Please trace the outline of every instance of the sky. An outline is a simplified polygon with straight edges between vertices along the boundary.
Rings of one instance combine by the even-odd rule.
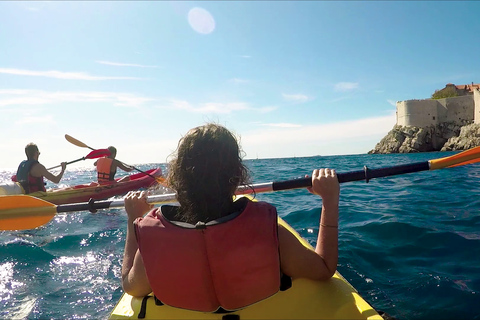
[[[91,150],[73,145],[65,139],[65,133],[97,150],[113,145],[118,149],[117,159],[129,164],[164,163],[176,149],[179,139],[192,128],[212,121],[225,126],[239,136],[245,159],[361,154],[370,151],[396,124],[396,101],[429,98],[433,92],[448,84],[480,83],[480,32],[480,1],[151,1],[25,1],[0,1],[0,168],[15,169],[25,157],[24,146],[31,142],[37,143],[41,152],[39,161],[48,167],[85,157]],[[94,160],[84,160],[68,166],[93,166]]]

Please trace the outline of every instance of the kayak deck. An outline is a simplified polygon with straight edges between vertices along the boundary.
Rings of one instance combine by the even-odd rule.
[[[284,291],[279,292],[273,296],[238,311],[227,313],[209,313],[186,310],[163,305],[156,306],[153,297],[146,299],[145,307],[142,311],[142,297],[133,297],[125,293],[112,312],[109,319],[137,319],[140,312],[144,313],[143,319],[221,319],[225,316],[240,319],[372,319],[383,319],[338,272],[332,278],[326,281],[317,281],[299,278],[292,281],[292,287]],[[279,217],[277,221],[288,229],[307,247],[313,250],[310,244],[282,219]]]

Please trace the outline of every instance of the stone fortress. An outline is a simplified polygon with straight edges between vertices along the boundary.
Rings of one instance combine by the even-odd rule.
[[[448,84],[442,89],[435,92],[440,95],[443,91],[453,92],[458,96],[438,99],[430,99],[398,101],[396,105],[396,126],[368,153],[402,153],[459,150],[465,150],[480,145],[480,84],[473,84],[463,85]]]

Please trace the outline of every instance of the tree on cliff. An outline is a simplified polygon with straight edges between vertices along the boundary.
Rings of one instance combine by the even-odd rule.
[[[440,90],[436,90],[432,95],[431,98],[434,99],[438,99],[451,97],[455,97],[459,96],[459,95],[455,86],[449,86],[447,85],[446,87]]]

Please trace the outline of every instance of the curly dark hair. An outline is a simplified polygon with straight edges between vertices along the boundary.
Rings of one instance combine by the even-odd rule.
[[[167,178],[167,184],[177,192],[177,199],[180,204],[176,218],[186,222],[193,223],[200,221],[206,222],[232,213],[233,207],[233,199],[235,191],[239,185],[249,184],[249,173],[241,158],[241,150],[234,135],[225,127],[212,123],[191,129],[179,142],[177,149],[170,162]]]

